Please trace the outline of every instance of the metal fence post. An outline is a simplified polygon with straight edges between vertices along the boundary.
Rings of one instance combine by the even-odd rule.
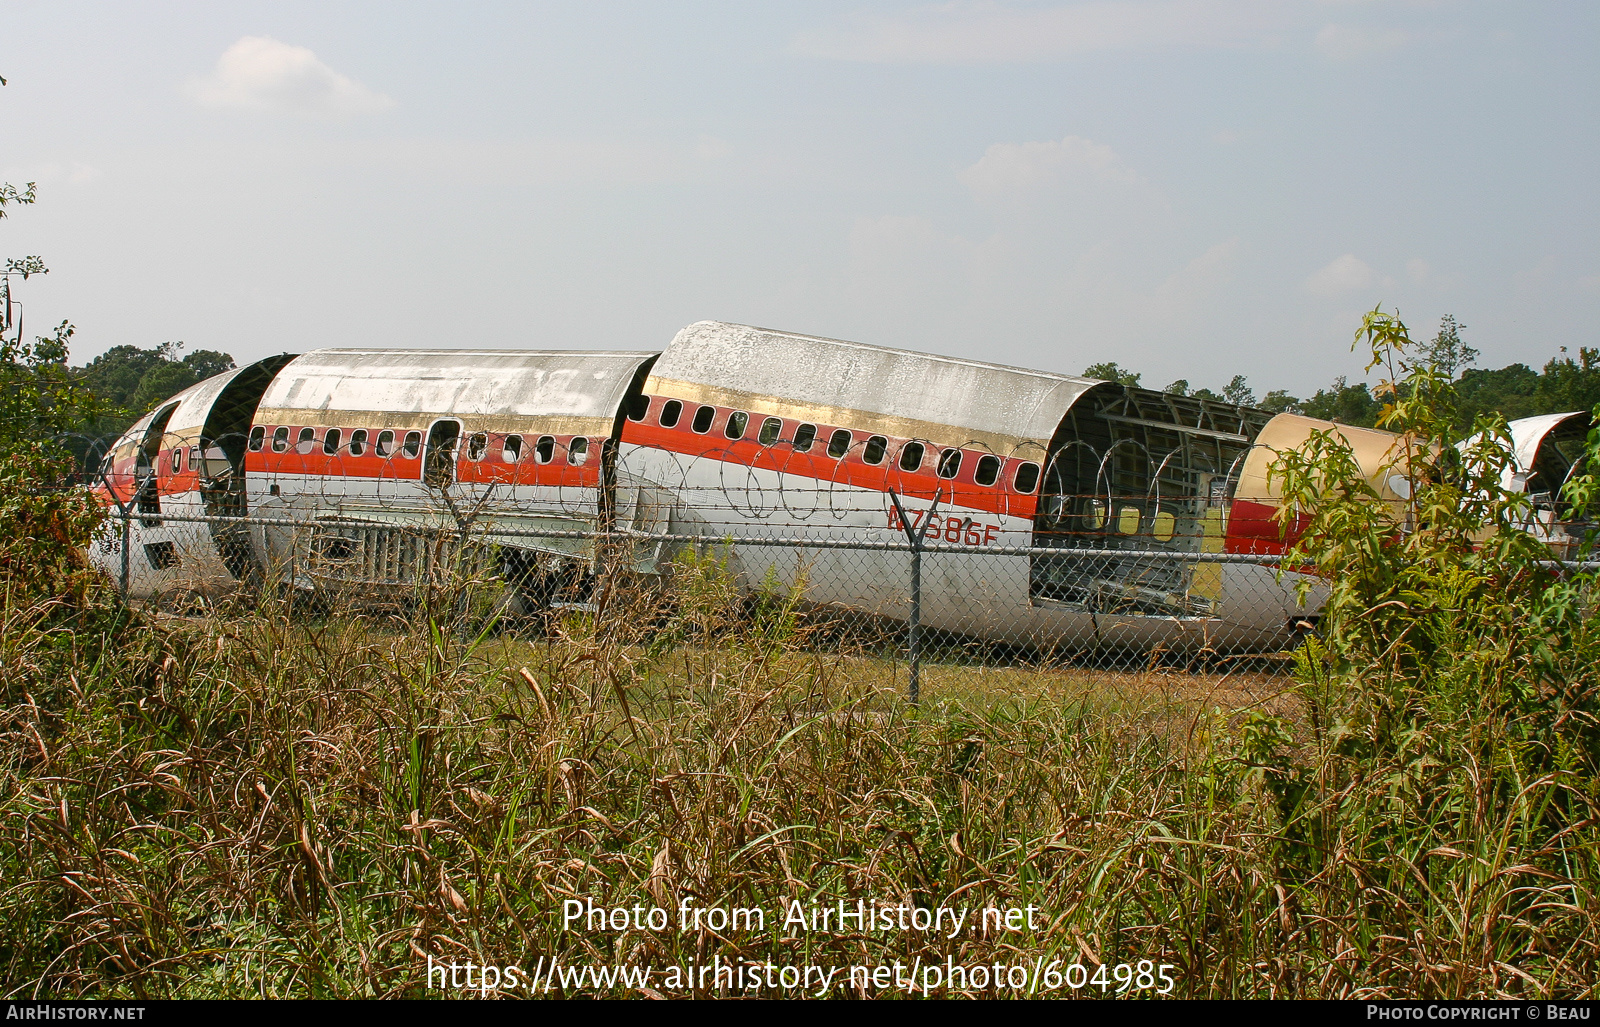
[[[921,559],[925,537],[934,517],[942,488],[935,495],[932,503],[919,527],[914,528],[901,503],[900,498],[894,490],[889,490],[889,494],[900,520],[900,525],[907,537],[911,550],[911,606],[908,624],[909,701],[914,705],[920,703],[920,637]]]
[[[120,576],[120,592],[124,602],[128,600],[130,569],[131,520],[125,509],[121,511],[122,517]]]

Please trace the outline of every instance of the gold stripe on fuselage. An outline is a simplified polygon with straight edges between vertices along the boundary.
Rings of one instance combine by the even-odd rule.
[[[891,437],[922,440],[939,446],[981,448],[1000,456],[1037,460],[1044,459],[1049,440],[1038,440],[849,408],[803,403],[715,386],[663,378],[651,374],[645,385],[645,394],[746,411],[752,415],[773,416],[810,423],[818,423],[847,428],[856,433],[877,433]],[[753,422],[748,430],[753,434],[759,426]]]
[[[258,408],[254,424],[377,429],[426,429],[440,419],[461,420],[465,432],[490,432],[502,434],[531,434],[609,436],[613,426],[612,419],[557,414],[545,415],[476,415],[471,413],[324,409]]]

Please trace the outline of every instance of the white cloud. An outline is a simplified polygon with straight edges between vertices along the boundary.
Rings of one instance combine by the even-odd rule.
[[[1119,2],[1100,1],[1060,6],[1015,6],[992,2],[955,2],[921,7],[889,15],[858,13],[831,27],[799,35],[792,48],[805,56],[878,63],[994,63],[1058,59],[1084,53],[1138,49],[1236,48],[1269,45],[1286,12],[1285,5],[1267,0],[1142,0]]]
[[[1350,292],[1369,288],[1378,282],[1378,275],[1371,267],[1353,255],[1348,253],[1337,258],[1307,278],[1303,284],[1306,291],[1319,296],[1331,297]]]
[[[1373,56],[1394,50],[1404,45],[1408,38],[1406,34],[1398,30],[1378,30],[1335,24],[1327,24],[1320,29],[1314,41],[1315,47],[1325,58],[1336,61],[1351,61]]]
[[[960,182],[979,195],[991,195],[1017,192],[1056,185],[1073,176],[1084,176],[1103,182],[1133,183],[1141,181],[1139,176],[1122,164],[1111,147],[1069,134],[1059,141],[1000,143],[989,146],[982,158],[957,176]]]
[[[1168,314],[1189,313],[1218,293],[1234,279],[1241,246],[1240,240],[1236,237],[1216,244],[1191,261],[1182,269],[1168,278],[1155,292],[1156,310]]]
[[[267,37],[249,36],[240,39],[222,54],[212,75],[189,82],[188,93],[204,106],[337,118],[378,113],[395,106],[395,101],[339,73],[322,63],[310,49],[292,46]]]

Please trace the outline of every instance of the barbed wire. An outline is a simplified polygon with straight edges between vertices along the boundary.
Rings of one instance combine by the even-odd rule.
[[[812,609],[893,635],[909,654],[915,693],[919,637],[961,649],[996,644],[1110,654],[1113,665],[1135,666],[1157,653],[1282,653],[1315,628],[1326,583],[1282,562],[1281,551],[1225,552],[1224,530],[1235,503],[1193,482],[1187,491],[1159,487],[1169,461],[1142,454],[1156,480],[1136,494],[1117,494],[1102,471],[1111,457],[1077,441],[1071,446],[1099,460],[1095,493],[1047,493],[1048,466],[1027,497],[970,482],[930,482],[882,468],[882,482],[820,480],[812,463],[806,476],[699,455],[544,436],[516,447],[518,460],[471,479],[492,448],[483,432],[458,441],[433,465],[426,445],[395,432],[388,455],[376,457],[377,440],[324,431],[273,454],[270,469],[244,469],[273,443],[265,432],[201,439],[196,430],[161,433],[136,444],[83,435],[62,439],[76,462],[59,487],[98,486],[111,504],[96,555],[125,595],[202,590],[225,582],[280,583],[294,591],[395,593],[451,575],[496,575],[527,611],[583,607],[618,580],[669,579],[682,554],[714,555],[746,593],[791,590]],[[1594,572],[1600,562],[1551,559],[1544,566],[1567,575]]]

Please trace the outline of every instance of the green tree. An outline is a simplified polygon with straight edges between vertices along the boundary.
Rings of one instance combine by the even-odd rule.
[[[1248,387],[1246,377],[1242,375],[1236,375],[1224,389],[1222,395],[1225,401],[1231,404],[1243,406],[1253,406],[1257,403],[1253,391]]]
[[[1092,378],[1115,383],[1130,387],[1138,387],[1142,375],[1121,369],[1115,361],[1092,364],[1084,370],[1084,377]]]
[[[1441,320],[1438,332],[1433,340],[1422,349],[1423,358],[1448,379],[1453,380],[1471,364],[1476,362],[1479,351],[1462,343],[1459,332],[1467,326],[1458,324],[1453,316],[1447,314]]]
[[[1269,392],[1259,405],[1263,409],[1273,413],[1302,413],[1302,401],[1283,390],[1274,390]]]
[[[233,369],[236,364],[229,354],[211,350],[196,350],[180,357],[184,342],[168,342],[146,349],[131,345],[119,345],[106,351],[83,368],[87,384],[106,405],[106,410],[95,426],[96,435],[119,434],[147,411],[172,395],[215,375]]]
[[[1301,411],[1304,415],[1315,418],[1334,421],[1355,426],[1375,427],[1382,406],[1365,383],[1348,384],[1345,376],[1339,376],[1328,390],[1321,390],[1301,404]]]
[[[10,280],[48,273],[40,257],[9,258],[0,272],[0,591],[9,607],[21,610],[42,599],[46,608],[81,610],[98,585],[84,554],[104,511],[86,489],[57,487],[73,468],[72,457],[83,458],[82,447],[69,447],[62,434],[77,431],[100,414],[99,400],[86,388],[82,373],[67,366],[68,345],[75,329],[65,320],[49,335],[27,342],[15,314]],[[7,206],[35,203],[34,183],[21,188],[0,182],[0,219],[8,216]]]

